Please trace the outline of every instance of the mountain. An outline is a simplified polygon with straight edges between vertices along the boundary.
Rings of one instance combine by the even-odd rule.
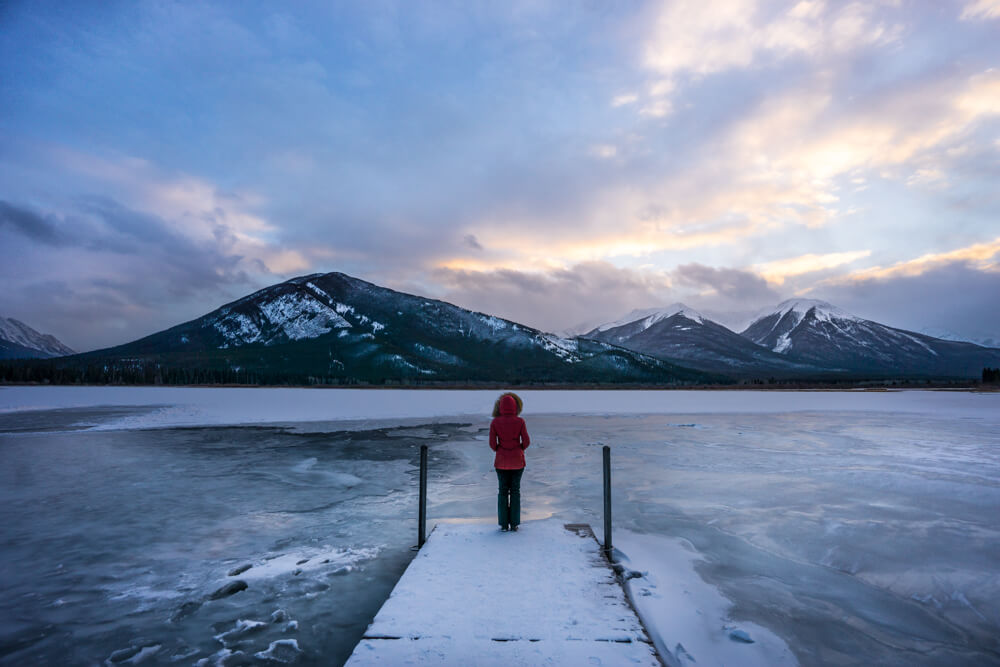
[[[819,371],[816,366],[791,360],[762,347],[721,325],[706,318],[695,310],[679,303],[660,309],[635,310],[618,320],[596,327],[583,337],[618,345],[645,354],[707,371],[741,375],[765,373],[783,375],[809,373]]]
[[[445,302],[394,291],[339,273],[302,276],[261,290],[189,322],[124,345],[68,358],[67,364],[78,369],[114,368],[124,377],[163,382],[258,381],[263,383],[504,382],[609,383],[634,382],[666,384],[714,381],[718,378],[606,343],[583,339],[566,339],[490,315],[469,311]]]
[[[48,358],[74,354],[74,351],[62,343],[52,335],[42,334],[17,319],[0,317],[0,359],[27,358]]]
[[[966,342],[989,348],[1000,348],[1000,337],[995,333],[991,334],[985,331],[977,331],[960,334],[948,329],[940,327],[929,327],[920,329],[919,333],[939,339],[960,342]]]
[[[831,369],[854,374],[899,375],[953,377],[978,377],[985,366],[1000,366],[1000,349],[986,348],[969,343],[943,340],[926,335],[894,328],[855,316],[825,302],[811,299],[792,299],[779,304],[776,308],[761,314],[740,335],[792,361],[824,366]]]

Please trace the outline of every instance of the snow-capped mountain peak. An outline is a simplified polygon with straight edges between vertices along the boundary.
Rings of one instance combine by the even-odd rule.
[[[678,314],[700,323],[704,323],[704,318],[701,314],[681,303],[675,303],[665,307],[634,310],[618,320],[603,324],[595,328],[593,332],[603,332],[617,327],[642,321],[642,325],[638,330],[645,330],[658,322]]]
[[[16,351],[12,348],[9,352],[9,356],[29,356],[52,357],[74,354],[75,352],[52,335],[40,333],[18,319],[0,317],[0,343],[9,343],[22,349]],[[8,346],[2,346],[1,354]],[[39,354],[26,354],[34,351]]]
[[[761,315],[774,314],[781,316],[791,313],[800,321],[812,310],[815,317],[821,321],[841,320],[854,321],[860,321],[860,318],[829,303],[821,300],[802,298],[785,300],[773,309],[766,311]]]

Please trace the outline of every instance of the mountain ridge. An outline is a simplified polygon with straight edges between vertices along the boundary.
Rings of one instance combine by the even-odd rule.
[[[620,319],[597,325],[581,336],[563,337],[483,312],[468,310],[440,300],[399,292],[338,272],[302,275],[261,289],[189,321],[121,345],[60,358],[44,372],[60,381],[211,383],[383,384],[474,383],[635,384],[672,385],[770,380],[839,381],[843,379],[906,377],[973,378],[985,367],[1000,366],[1000,350],[944,340],[862,319],[824,301],[794,298],[762,311],[740,334],[682,304],[632,311]]]
[[[981,347],[972,343],[948,341],[882,324],[853,315],[822,301],[798,299],[784,302],[771,312],[755,320],[740,334],[758,344],[789,359],[804,363],[825,365],[830,368],[853,373],[895,373],[901,375],[949,375],[971,377],[979,375],[984,367],[1000,364],[1000,350]]]
[[[563,383],[700,383],[720,380],[708,374],[602,342],[585,339],[565,339],[500,317],[460,308],[447,302],[391,290],[339,272],[300,276],[254,292],[195,319],[126,344],[78,355],[70,359],[77,365],[113,360],[119,366],[157,366],[205,369],[217,376],[246,375],[295,378],[306,383],[342,383],[515,382],[529,381]]]
[[[856,316],[827,302],[815,299],[793,298],[763,310],[739,333],[698,314],[696,318],[687,317],[682,303],[670,317],[657,319],[648,311],[636,310],[622,318],[594,328],[585,335],[654,356],[673,359],[697,369],[747,376],[769,374],[778,377],[803,376],[913,376],[978,377],[985,366],[1000,365],[1000,349],[986,348],[970,343],[943,340],[885,325]],[[749,348],[740,338],[752,344]]]
[[[42,334],[20,320],[0,316],[0,359],[27,358],[50,358],[74,354],[75,352],[51,334]]]

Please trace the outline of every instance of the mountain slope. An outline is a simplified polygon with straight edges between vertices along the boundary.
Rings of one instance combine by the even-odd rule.
[[[75,357],[76,363],[85,364],[112,359],[119,366],[156,364],[170,368],[205,369],[270,377],[297,382],[533,382],[643,382],[666,383],[711,381],[705,374],[601,342],[578,339],[564,339],[504,319],[465,310],[444,302],[398,292],[339,273],[306,275],[256,292],[197,319],[128,344]]]
[[[638,352],[703,370],[741,375],[766,373],[784,375],[819,371],[815,366],[787,359],[760,346],[682,304],[674,304],[665,309],[636,310],[617,321],[600,326],[587,333],[585,337],[619,345]]]
[[[986,348],[969,343],[942,340],[926,335],[894,328],[855,316],[825,302],[807,299],[793,299],[782,303],[769,312],[763,313],[742,332],[742,336],[791,360],[818,365],[853,373],[956,377],[979,377],[983,367],[1000,365],[1000,349]]]
[[[0,317],[0,359],[27,358],[48,358],[74,354],[74,351],[62,343],[52,335],[42,334],[17,319]]]

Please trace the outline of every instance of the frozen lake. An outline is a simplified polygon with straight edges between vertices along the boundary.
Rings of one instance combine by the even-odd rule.
[[[0,492],[5,515],[0,532],[0,664],[158,664],[273,663],[278,657],[299,664],[340,664],[346,657],[406,566],[415,537],[417,451],[421,444],[431,445],[430,519],[494,521],[496,484],[485,436],[495,392],[348,390],[99,388],[0,388]],[[675,623],[657,629],[670,647],[681,642],[698,666],[732,659],[735,643],[694,637],[684,622],[708,614],[697,594],[669,586],[672,569],[689,555],[700,585],[716,592],[728,619],[757,638],[748,650],[783,641],[800,664],[1000,665],[1000,395],[956,392],[524,392],[526,418],[533,440],[523,484],[525,518],[601,524],[600,445],[612,445],[616,529],[633,568],[650,573],[633,586],[651,601],[691,600]],[[214,601],[209,595],[234,579],[227,574],[245,564],[248,589]]]

